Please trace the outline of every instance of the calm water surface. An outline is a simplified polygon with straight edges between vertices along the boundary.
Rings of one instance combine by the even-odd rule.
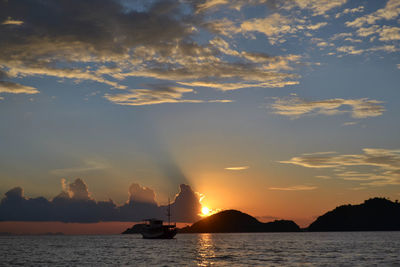
[[[0,237],[0,265],[5,266],[13,265],[36,266],[69,266],[82,265],[97,266],[106,265],[121,266],[125,265],[140,266],[294,266],[400,266],[400,232],[343,232],[338,233],[274,233],[228,234],[178,234],[175,240],[144,240],[138,235],[92,236],[4,236]]]

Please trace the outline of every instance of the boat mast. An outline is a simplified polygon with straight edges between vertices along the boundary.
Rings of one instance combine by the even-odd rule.
[[[170,219],[171,215],[170,208],[170,199],[168,196],[168,207],[167,211],[168,221],[168,225],[170,225]]]

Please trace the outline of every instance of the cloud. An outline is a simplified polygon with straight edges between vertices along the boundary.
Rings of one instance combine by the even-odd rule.
[[[382,52],[393,53],[399,51],[399,47],[398,49],[395,45],[382,45],[378,46],[374,46],[366,49],[360,49],[353,46],[345,46],[337,47],[337,51],[341,53],[353,55],[360,55],[364,53],[371,52],[384,51]]]
[[[129,202],[136,202],[147,203],[156,205],[155,194],[155,193],[151,188],[143,187],[136,183],[133,183],[129,188]]]
[[[314,190],[318,188],[315,186],[299,185],[295,185],[297,186],[281,187],[269,187],[269,190],[284,191],[305,191]]]
[[[167,210],[168,205],[158,205],[155,199],[155,193],[152,189],[133,183],[129,188],[129,197],[127,203],[117,206],[112,200],[104,201],[98,201],[92,198],[87,185],[83,180],[79,178],[69,184],[65,179],[61,180],[63,191],[51,200],[42,197],[34,198],[29,198],[25,197],[22,187],[16,187],[5,193],[5,197],[0,201],[0,221],[50,221],[73,222],[127,221],[140,221],[147,218],[156,218],[165,219],[165,215]],[[181,184],[179,192],[171,204],[171,209],[173,220],[180,222],[193,222],[198,220],[201,208],[200,199],[200,194],[193,191],[190,186]]]
[[[49,172],[55,175],[62,176],[66,175],[66,176],[77,173],[100,170],[106,169],[108,166],[107,162],[95,159],[87,159],[83,160],[83,166],[67,168],[57,169],[52,170]]]
[[[398,0],[389,0],[386,4],[384,8],[379,9],[376,11],[370,14],[359,17],[355,20],[346,22],[346,26],[351,27],[359,27],[359,28],[366,24],[375,24],[376,21],[383,20],[390,20],[394,19],[398,17],[400,13],[400,1]]]
[[[69,184],[68,189],[69,196],[73,199],[80,200],[91,200],[90,194],[88,190],[88,188],[86,184],[83,180],[78,178],[73,182]]]
[[[337,172],[336,176],[344,180],[359,181],[366,181],[360,184],[363,185],[377,186],[390,185],[395,185],[400,184],[400,150],[365,148],[363,150],[364,154],[346,154],[342,155],[338,154],[304,154],[298,157],[294,157],[287,161],[280,161],[280,163],[291,164],[309,168],[314,168],[318,169],[325,168],[329,168],[333,169]],[[362,172],[358,171],[361,167],[370,169],[368,171]]]
[[[198,1],[196,8],[197,12],[202,12],[207,11],[210,9],[216,9],[221,7],[226,8],[234,9],[239,11],[245,6],[263,5],[264,4],[268,6],[268,8],[273,10],[278,9],[291,9],[295,7],[298,7],[302,9],[309,10],[313,13],[314,16],[318,15],[322,15],[332,9],[340,6],[346,3],[348,0],[289,0],[285,1],[263,0],[206,0],[204,1]]]
[[[195,93],[194,89],[180,87],[166,86],[154,86],[154,89],[134,89],[127,92],[116,94],[106,94],[104,97],[108,100],[116,104],[122,105],[137,106],[160,104],[169,103],[202,103],[206,102],[211,103],[228,103],[233,102],[232,100],[224,99],[205,100],[195,99],[183,99],[183,93]],[[188,86],[192,85],[189,83],[181,83]]]
[[[199,2],[196,7],[197,11],[198,12],[203,12],[209,9],[212,9],[218,7],[222,5],[229,8],[238,10],[239,11],[243,6],[254,5],[258,5],[266,3],[271,3],[270,6],[273,5],[273,1],[269,0],[207,0]]]
[[[24,22],[20,20],[16,20],[11,18],[12,17],[9,17],[0,24],[5,25],[22,25]]]
[[[322,175],[316,175],[318,176],[314,176],[319,179],[325,179],[323,180],[330,179],[332,178],[330,176]]]
[[[297,81],[286,81],[279,78],[278,78],[274,81],[273,81],[262,83],[228,83],[208,82],[204,82],[200,81],[196,82],[178,82],[179,84],[187,86],[196,87],[203,87],[214,88],[223,91],[228,91],[241,89],[246,88],[269,88],[282,87],[286,86],[299,84],[299,82]]]
[[[179,221],[185,221],[189,222],[198,220],[201,213],[200,194],[193,191],[191,187],[182,183],[180,186],[180,191],[175,197],[174,201],[171,205],[172,219]],[[160,208],[162,208],[165,210],[168,206],[164,206]]]
[[[6,29],[1,32],[1,39],[6,40],[0,47],[0,62],[16,75],[46,75],[81,80],[91,80],[104,83],[119,88],[118,84],[96,74],[88,68],[93,67],[84,64],[99,62],[114,62],[119,63],[125,59],[129,59],[130,50],[138,44],[153,47],[160,46],[162,42],[187,36],[189,29],[182,23],[172,18],[173,9],[170,14],[160,14],[157,9],[162,3],[156,4],[146,12],[126,11],[118,1],[106,0],[80,2],[58,1],[50,5],[40,1],[6,2],[1,2],[0,15],[14,13],[16,17],[23,17],[25,22],[23,27],[16,29]],[[37,16],[38,12],[52,14],[43,19]],[[51,65],[64,65],[67,67],[56,69],[52,68]],[[86,66],[81,68],[70,64],[79,63]],[[173,0],[168,2],[174,7]],[[21,12],[27,9],[31,12]]]
[[[164,84],[166,81],[187,83],[244,84],[239,89],[254,87],[281,87],[297,83],[298,75],[283,72],[291,69],[290,63],[296,63],[290,59],[290,55],[276,57],[250,51],[240,51],[236,56],[237,60],[233,61],[224,56],[234,50],[222,50],[221,43],[201,42],[195,41],[201,29],[211,33],[210,41],[215,39],[214,33],[207,25],[206,17],[196,13],[200,10],[205,11],[221,5],[239,9],[246,4],[254,5],[263,4],[273,5],[272,1],[255,0],[251,1],[199,1],[159,0],[130,4],[116,0],[104,0],[74,1],[61,0],[50,4],[40,1],[0,1],[0,21],[12,20],[7,18],[16,18],[24,23],[17,27],[1,26],[0,39],[4,40],[0,45],[0,66],[6,69],[11,79],[16,80],[24,77],[39,76],[47,76],[73,80],[75,82],[94,82],[122,90],[129,89],[125,82],[128,77],[145,77]],[[175,89],[149,90],[154,88],[135,89],[122,93],[110,93],[104,96],[113,103],[132,106],[162,103],[197,103],[203,101],[194,99],[183,99],[182,94],[193,92],[175,86]],[[26,86],[24,91],[37,92],[33,88]],[[36,15],[39,14],[51,14],[45,18]],[[230,100],[210,100],[224,103]]]
[[[358,6],[360,7],[352,8],[353,9],[347,8],[343,10],[343,11],[336,14],[335,17],[337,19],[342,16],[346,14],[352,14],[362,12],[364,12],[364,6]]]
[[[358,124],[358,122],[357,122],[351,121],[353,122],[346,122],[341,125],[345,126],[350,126]]]
[[[0,93],[22,94],[36,94],[40,92],[35,88],[30,86],[22,85],[17,83],[5,81],[0,81]]]
[[[363,118],[374,117],[382,115],[385,110],[380,101],[367,99],[368,98],[354,99],[340,99],[340,98],[315,101],[307,100],[294,96],[295,97],[283,98],[273,98],[275,101],[270,106],[275,114],[286,116],[293,118],[298,118],[305,115],[315,114],[332,115],[348,113],[354,118]],[[348,106],[348,110],[344,109]]]
[[[323,15],[330,10],[341,6],[347,2],[347,0],[294,0],[295,4],[302,9],[306,9],[311,10],[314,16],[320,15]]]
[[[265,34],[271,44],[275,44],[285,42],[284,36],[288,34],[292,34],[293,35],[298,32],[306,29],[314,31],[319,29],[327,25],[327,22],[321,22],[313,24],[309,21],[302,19],[298,19],[288,16],[284,16],[279,13],[275,13],[263,18],[258,18],[247,20],[241,23],[239,27],[235,28],[232,24],[225,24],[232,28],[223,30],[225,32],[232,33],[240,33],[245,34],[251,32],[257,32]]]
[[[399,27],[391,26],[387,26],[385,25],[383,26],[374,25],[370,27],[360,27],[357,31],[357,35],[361,36],[362,37],[367,37],[373,35],[378,35],[380,41],[385,41],[383,42],[400,40],[400,29]]]
[[[400,40],[400,27],[383,26],[379,33],[380,37],[379,40],[382,41],[387,41]]]
[[[262,33],[269,37],[271,43],[275,43],[277,41],[275,36],[278,36],[282,34],[293,33],[297,30],[290,26],[293,22],[290,18],[283,16],[278,13],[275,13],[267,17],[259,19],[260,18],[244,21],[240,26],[241,32],[252,32],[254,31]]]
[[[158,104],[169,103],[200,103],[204,102],[203,100],[189,99],[182,99],[184,93],[193,93],[195,90],[186,88],[179,87],[160,87],[154,90],[146,89],[139,89],[129,90],[125,93],[115,94],[107,94],[103,97],[112,102],[120,105],[124,105],[137,106]]]
[[[237,166],[233,167],[228,167],[224,168],[225,170],[238,171],[245,170],[249,168],[249,166]]]
[[[357,55],[361,54],[365,52],[365,50],[361,49],[357,49],[353,46],[340,46],[342,47],[337,47],[337,51],[343,53],[353,55]]]

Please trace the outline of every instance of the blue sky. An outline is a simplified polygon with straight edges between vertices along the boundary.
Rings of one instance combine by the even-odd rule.
[[[61,190],[60,182],[62,178],[72,181],[79,176],[88,184],[92,197],[99,200],[110,198],[121,204],[128,200],[128,185],[135,183],[154,189],[158,202],[165,203],[168,195],[173,196],[183,182],[206,196],[202,202],[213,208],[237,208],[259,216],[293,217],[305,221],[338,204],[359,202],[371,196],[399,197],[400,173],[399,105],[400,63],[399,45],[400,35],[400,1],[298,0],[264,0],[132,1],[102,0],[85,2],[53,1],[5,1],[0,6],[0,195],[17,186],[22,186],[27,197],[45,196],[50,199]]]

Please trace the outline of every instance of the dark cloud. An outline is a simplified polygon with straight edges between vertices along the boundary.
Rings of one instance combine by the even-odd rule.
[[[42,197],[34,198],[28,198],[24,196],[22,187],[16,187],[8,191],[0,203],[0,221],[46,221],[79,222],[122,221],[139,221],[148,218],[157,218],[166,219],[167,206],[159,206],[155,199],[155,193],[152,189],[133,183],[129,189],[129,199],[123,206],[117,206],[112,200],[106,201],[97,201],[91,197],[87,186],[83,180],[78,178],[73,182],[66,185],[64,180],[63,182],[64,190],[58,195],[51,200]],[[172,220],[180,222],[192,222],[198,220],[201,207],[199,200],[199,194],[193,191],[190,186],[181,183],[179,192],[171,204]]]
[[[156,205],[155,194],[155,193],[152,189],[145,187],[140,186],[139,184],[134,183],[130,186],[129,191],[129,202],[136,202],[147,203]]]
[[[201,205],[199,201],[200,197],[198,193],[194,192],[189,185],[181,184],[180,187],[180,192],[176,196],[175,200],[171,205],[172,219],[179,221],[185,221],[190,222],[195,221],[199,219],[199,214],[201,214]]]
[[[78,178],[73,183],[69,184],[69,192],[71,193],[71,197],[72,199],[81,200],[90,200],[90,194],[88,190],[87,186],[82,179]]]

